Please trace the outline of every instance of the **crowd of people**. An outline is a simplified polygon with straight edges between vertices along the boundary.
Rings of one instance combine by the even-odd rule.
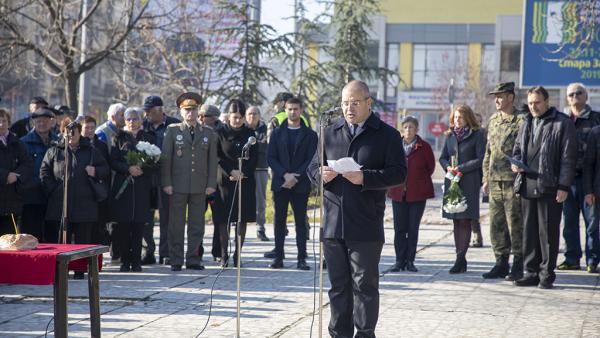
[[[210,206],[214,226],[211,255],[224,267],[240,265],[238,249],[243,247],[248,222],[257,224],[257,239],[269,242],[265,228],[266,189],[270,170],[274,212],[274,250],[265,253],[272,269],[284,268],[288,208],[291,204],[295,222],[298,270],[308,270],[306,245],[309,235],[307,208],[309,196],[322,181],[324,188],[325,227],[321,235],[331,283],[330,295],[332,314],[329,328],[331,335],[348,333],[355,327],[369,337],[375,329],[378,307],[378,266],[384,239],[383,220],[386,194],[393,202],[395,263],[388,271],[419,271],[415,263],[419,229],[427,201],[435,196],[432,178],[436,164],[432,148],[419,134],[419,119],[406,115],[398,131],[384,124],[371,109],[372,100],[366,84],[353,80],[342,89],[342,117],[334,120],[324,131],[324,153],[317,152],[318,136],[304,112],[304,102],[290,93],[279,93],[273,101],[274,117],[267,123],[261,117],[260,109],[233,98],[222,113],[217,106],[204,104],[201,95],[189,91],[176,99],[179,118],[167,115],[161,97],[149,96],[139,108],[116,103],[107,110],[107,121],[99,126],[92,116],[73,117],[67,106],[50,106],[41,96],[31,99],[28,117],[11,124],[10,112],[0,108],[0,234],[19,231],[36,236],[41,242],[100,243],[111,245],[112,260],[119,263],[121,272],[142,272],[142,265],[157,264],[154,236],[155,210],[159,221],[158,263],[170,265],[172,271],[203,269],[205,214]],[[567,87],[568,112],[563,113],[550,106],[548,92],[542,86],[528,89],[526,110],[515,108],[515,87],[513,82],[498,84],[490,94],[497,109],[484,129],[479,116],[467,105],[456,105],[451,112],[439,163],[446,173],[443,190],[446,194],[458,185],[465,208],[459,211],[444,208],[442,216],[453,221],[456,260],[449,273],[467,272],[467,254],[473,231],[480,246],[479,218],[481,194],[489,195],[490,240],[496,260],[491,270],[483,274],[485,279],[504,278],[519,286],[553,287],[556,270],[578,270],[584,253],[587,272],[596,273],[600,257],[600,244],[598,211],[600,204],[600,114],[589,107],[586,86],[576,82]],[[363,167],[360,171],[339,173],[320,161],[350,157]],[[160,150],[160,160],[155,163],[140,161],[141,145],[153,145]],[[564,223],[565,260],[557,265],[561,219]],[[580,214],[584,219],[586,237],[582,251],[579,226]],[[232,230],[236,233],[234,249],[229,246]],[[75,278],[83,278],[83,272],[75,272]]]

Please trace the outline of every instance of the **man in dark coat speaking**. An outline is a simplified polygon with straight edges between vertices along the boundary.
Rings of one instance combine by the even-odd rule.
[[[342,102],[343,118],[334,119],[324,132],[324,161],[350,157],[361,166],[361,170],[339,173],[328,166],[320,167],[318,150],[307,170],[310,178],[316,185],[322,177],[324,185],[324,227],[322,235],[325,258],[328,268],[331,287],[329,292],[331,315],[328,331],[332,337],[352,337],[356,326],[356,337],[374,337],[379,308],[378,275],[378,266],[384,242],[384,230],[383,223],[386,188],[401,184],[405,180],[407,168],[401,137],[398,131],[381,121],[371,110],[372,101],[368,86],[360,81],[350,81],[342,91]]]

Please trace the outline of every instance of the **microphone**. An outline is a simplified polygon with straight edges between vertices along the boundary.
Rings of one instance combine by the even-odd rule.
[[[65,128],[70,130],[74,129],[76,124],[82,124],[80,123],[84,120],[84,116],[80,115],[75,119],[75,120],[68,124]]]
[[[334,107],[322,113],[324,115],[331,115],[335,113],[341,109],[340,107]]]
[[[257,142],[256,137],[252,136],[250,137],[249,137],[246,143],[243,147],[243,150],[247,150],[249,148]]]

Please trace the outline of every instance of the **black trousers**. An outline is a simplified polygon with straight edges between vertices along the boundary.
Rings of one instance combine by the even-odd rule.
[[[92,244],[92,234],[98,224],[95,222],[82,222],[80,223],[69,223],[67,229],[67,243],[80,244]]]
[[[328,268],[328,274],[331,286],[329,293],[331,315],[328,330],[332,338],[352,338],[355,326],[357,330],[355,337],[375,337],[375,328],[378,320],[379,308],[379,293],[378,289],[379,275],[378,266],[384,242],[368,242],[348,241],[336,239],[327,239],[323,241],[325,258]]]
[[[159,210],[159,225],[160,229],[159,246],[159,257],[169,257],[168,237],[168,224],[169,216],[170,200],[169,196],[161,189],[160,196],[161,200],[161,204]]]
[[[560,228],[560,224],[562,213],[562,204],[556,202],[555,196],[543,196],[543,197],[531,199],[523,198],[521,200],[524,227],[523,250],[525,274],[530,276],[533,275],[538,275],[541,280],[545,280],[553,283],[555,279],[555,270],[559,248]]]
[[[396,257],[396,262],[403,264],[407,262],[414,262],[417,248],[419,227],[424,212],[426,201],[412,202],[404,202],[392,201],[394,224],[394,229],[395,233],[394,238],[394,245]]]
[[[146,243],[145,252],[145,256],[150,257],[150,256],[154,256],[156,248],[156,245],[154,239],[154,221],[151,222],[147,223],[146,222],[143,226],[142,234],[144,242]]]
[[[45,220],[47,204],[27,204],[23,206],[20,228],[20,232],[29,234],[34,236],[41,242],[56,243],[56,240],[52,241],[53,239],[57,238],[57,234],[52,233],[47,236],[47,232],[53,229],[46,229],[46,222]]]
[[[273,196],[275,212],[274,218],[275,232],[275,251],[278,258],[283,260],[284,250],[284,245],[286,234],[288,205],[291,204],[294,215],[296,236],[296,243],[298,252],[297,259],[302,260],[306,259],[307,255],[306,251],[307,233],[306,220],[307,206],[309,193],[295,193],[289,189],[284,189],[277,192],[273,192]]]
[[[140,265],[141,261],[142,235],[145,224],[141,223],[132,222],[130,223],[118,223],[117,232],[117,241],[121,258],[122,265]]]

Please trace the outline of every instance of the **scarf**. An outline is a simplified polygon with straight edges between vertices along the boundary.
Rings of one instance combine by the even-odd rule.
[[[410,143],[408,143],[404,140],[403,139],[403,144],[405,155],[407,158],[409,155],[413,150],[417,140],[416,136]]]
[[[469,127],[464,127],[460,128],[455,126],[453,130],[455,134],[458,142],[461,142],[465,136],[469,133],[470,129]]]

